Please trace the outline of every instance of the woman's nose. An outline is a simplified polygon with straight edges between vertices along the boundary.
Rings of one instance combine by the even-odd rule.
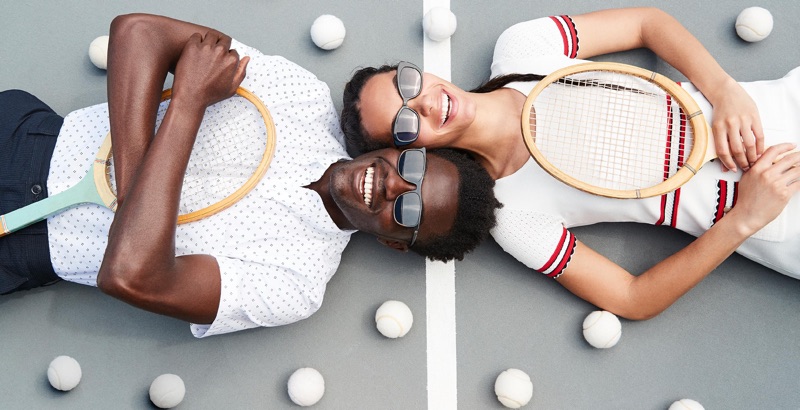
[[[412,99],[407,102],[408,106],[418,113],[421,117],[422,116],[426,117],[430,115],[433,107],[433,105],[429,95],[424,93],[423,89],[423,93]]]

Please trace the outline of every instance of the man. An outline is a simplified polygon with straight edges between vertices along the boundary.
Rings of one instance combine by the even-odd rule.
[[[0,238],[0,293],[44,285],[60,278],[93,286],[134,306],[192,322],[193,335],[201,337],[255,327],[287,324],[308,317],[320,307],[326,283],[334,273],[350,234],[357,229],[375,235],[382,244],[401,250],[413,250],[437,260],[459,259],[489,234],[497,205],[489,176],[471,160],[452,152],[428,153],[417,151],[382,150],[348,161],[327,86],[310,73],[280,57],[267,56],[209,28],[160,16],[130,15],[117,17],[111,25],[108,64],[108,103],[72,112],[63,121],[38,99],[18,90],[0,93],[1,160],[12,161],[0,177],[13,178],[0,209],[4,213],[63,190],[77,182],[110,126],[112,132],[118,207],[116,214],[95,206],[79,206],[19,232]],[[231,208],[200,221],[175,227],[182,180],[202,118],[226,115],[211,105],[233,95],[239,84],[260,97],[269,108],[277,129],[277,148],[269,170],[257,187]],[[154,132],[161,90],[168,72],[174,72],[173,95],[159,128]],[[401,157],[415,159],[419,175],[400,174]],[[418,194],[420,207],[409,206]],[[16,158],[25,150],[29,159]]]

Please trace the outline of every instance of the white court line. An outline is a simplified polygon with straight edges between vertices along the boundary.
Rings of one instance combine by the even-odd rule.
[[[453,262],[446,263],[428,260],[426,264],[426,297],[427,355],[428,410],[440,410],[457,409],[457,366],[456,343],[455,298],[455,266]],[[424,35],[424,71],[432,73],[448,81],[451,77],[450,39],[435,43]],[[433,7],[450,7],[449,0],[423,0],[423,15]]]

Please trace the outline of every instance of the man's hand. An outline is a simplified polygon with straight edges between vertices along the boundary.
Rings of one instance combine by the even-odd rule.
[[[203,108],[230,97],[234,94],[246,75],[246,67],[250,57],[240,59],[236,50],[230,50],[232,38],[215,30],[209,30],[204,36],[199,33],[193,34],[185,45],[175,70],[175,79],[173,83],[173,101],[183,100],[197,104],[203,104]]]

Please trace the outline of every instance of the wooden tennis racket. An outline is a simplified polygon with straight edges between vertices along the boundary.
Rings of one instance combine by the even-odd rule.
[[[623,64],[597,62],[580,64],[557,70],[540,81],[529,94],[523,109],[522,126],[525,142],[533,158],[554,177],[574,187],[593,194],[615,198],[641,198],[661,195],[676,189],[693,177],[703,164],[716,157],[713,144],[709,145],[711,131],[701,110],[692,97],[676,83],[661,75],[641,68]]]
[[[195,221],[219,212],[231,206],[242,198],[256,186],[266,172],[275,150],[275,127],[271,116],[262,101],[246,89],[239,87],[234,96],[209,107],[201,124],[187,168],[181,193],[178,224]],[[62,192],[0,216],[0,237],[16,231],[76,205],[92,202],[116,211],[115,180],[113,174],[112,142],[110,132],[106,136],[87,174],[75,185]],[[164,101],[159,107],[157,126],[161,123],[169,103]],[[162,94],[162,101],[170,100],[171,92],[168,88]],[[211,109],[216,115],[209,115]]]

